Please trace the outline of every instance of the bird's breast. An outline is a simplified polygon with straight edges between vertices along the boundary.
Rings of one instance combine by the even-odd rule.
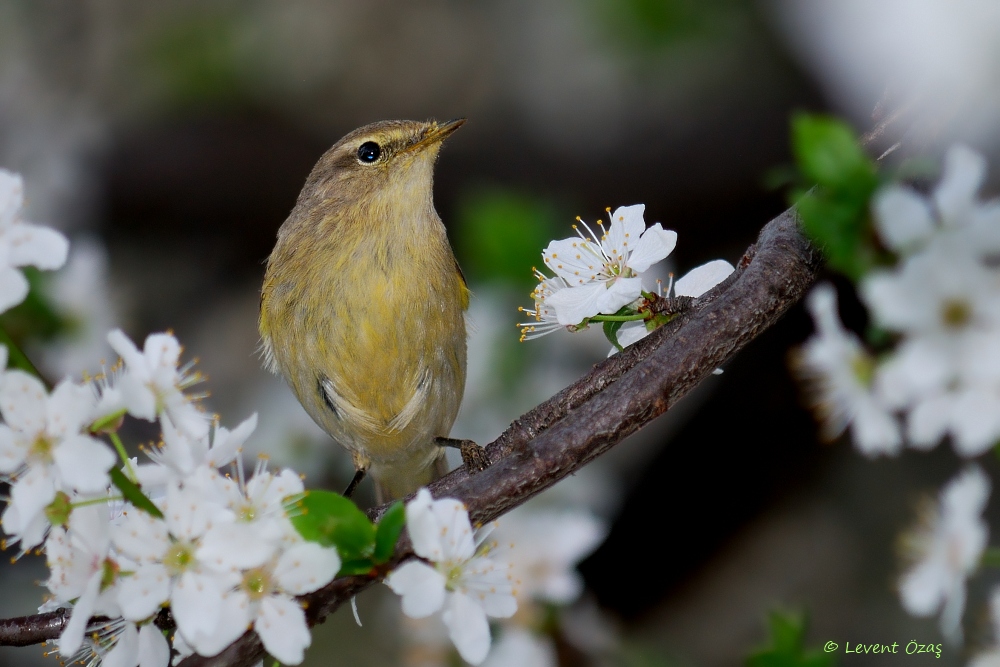
[[[271,345],[277,364],[308,411],[320,425],[349,449],[363,449],[373,459],[390,459],[417,442],[430,441],[435,435],[446,435],[456,415],[464,386],[465,364],[464,286],[442,228],[442,237],[403,235],[397,238],[362,236],[321,253],[330,258],[311,271],[294,271],[271,281],[272,298],[264,297],[268,320],[294,323],[292,327],[271,328]]]

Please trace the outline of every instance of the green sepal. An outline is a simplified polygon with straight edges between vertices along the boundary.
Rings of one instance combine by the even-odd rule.
[[[405,508],[402,502],[397,501],[386,510],[376,527],[375,547],[373,557],[374,562],[380,564],[389,560],[393,554],[396,544],[405,524]]]
[[[141,490],[140,487],[126,477],[124,473],[118,468],[112,468],[109,472],[112,484],[120,490],[125,499],[132,503],[135,507],[146,512],[156,518],[163,519],[164,515]]]
[[[603,321],[603,331],[606,337],[619,352],[624,350],[618,341],[617,336],[618,332],[625,322],[623,321]],[[636,315],[636,312],[626,305],[621,308],[616,312],[611,315],[615,316],[619,316]]]
[[[124,417],[127,413],[127,409],[123,408],[111,414],[100,418],[92,423],[89,428],[91,432],[97,434],[109,431],[115,431],[119,428]]]
[[[369,574],[377,564],[371,559],[356,559],[348,561],[342,561],[341,567],[337,574],[338,577],[342,576],[361,575]]]
[[[358,560],[369,560],[375,549],[376,528],[361,511],[348,499],[337,493],[320,490],[309,490],[294,499],[285,499],[293,502],[294,507],[289,516],[294,527],[304,539],[318,543],[322,545],[335,547],[343,563]]]
[[[605,321],[603,324],[603,332],[606,337],[619,352],[624,350],[617,338],[617,333],[624,323],[620,321]]]
[[[68,526],[68,520],[73,508],[71,499],[65,492],[59,491],[56,495],[54,499],[44,510],[45,515],[51,525],[63,527]]]

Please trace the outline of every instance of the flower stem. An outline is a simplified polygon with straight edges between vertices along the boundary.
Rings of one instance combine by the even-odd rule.
[[[100,497],[87,500],[84,500],[72,503],[71,506],[74,509],[91,505],[106,504],[106,503],[124,500],[124,496],[114,496]]]
[[[637,313],[633,315],[596,315],[587,319],[592,322],[596,321],[599,322],[622,322],[637,321],[646,319],[646,315],[641,313]]]
[[[127,470],[129,479],[134,482],[138,482],[138,478],[130,459],[120,438],[116,432],[109,432],[109,436],[122,461],[124,466]]]
[[[29,372],[39,378],[47,388],[51,389],[51,387],[46,379],[28,357],[14,341],[2,326],[0,326],[0,343],[6,346],[8,350],[8,362],[9,366]]]

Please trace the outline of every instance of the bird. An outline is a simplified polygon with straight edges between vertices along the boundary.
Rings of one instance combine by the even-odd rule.
[[[465,122],[464,118],[445,122],[392,120],[370,123],[347,134],[322,155],[307,178],[291,212],[278,231],[276,245],[267,260],[260,301],[259,330],[265,367],[283,377],[307,412],[322,429],[351,453],[356,475],[344,495],[350,495],[366,475],[374,480],[377,503],[403,497],[447,473],[443,446],[459,446],[469,468],[484,468],[483,450],[473,443],[447,437],[458,413],[466,379],[467,352],[465,315],[471,295],[433,202],[433,170],[442,142]]]

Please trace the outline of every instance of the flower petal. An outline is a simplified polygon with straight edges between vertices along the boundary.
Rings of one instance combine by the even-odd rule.
[[[262,538],[257,522],[251,523],[239,522],[212,525],[204,534],[196,553],[199,560],[219,570],[235,569],[248,569],[261,566],[271,558],[278,545],[274,542]]]
[[[22,477],[12,485],[10,493],[11,499],[8,509],[15,507],[20,518],[19,526],[9,526],[5,524],[5,529],[9,532],[20,532],[55,498],[56,490],[53,477],[46,469],[37,467],[31,469]]]
[[[619,207],[611,216],[610,227],[601,242],[604,252],[616,263],[625,261],[629,256],[630,252],[637,248],[641,237],[646,229],[643,213],[645,208],[644,204]],[[627,262],[631,267],[631,261]]]
[[[0,267],[0,312],[3,312],[24,301],[29,291],[29,283],[20,270],[8,266]]]
[[[934,231],[936,226],[929,206],[926,200],[910,188],[903,186],[890,186],[879,191],[874,198],[872,205],[879,234],[882,240],[889,249],[899,252],[911,249],[916,245],[928,239]]]
[[[168,667],[170,656],[170,646],[162,632],[150,622],[139,629],[139,642],[138,646],[139,656],[139,667]]]
[[[77,433],[90,421],[95,404],[95,396],[91,389],[74,383],[68,380],[64,380],[57,385],[49,397],[47,404],[47,432],[53,437],[58,438]]]
[[[293,595],[300,595],[314,591],[329,583],[336,575],[342,563],[335,549],[323,547],[313,542],[306,542],[289,547],[281,556],[274,567],[274,576],[282,590]]]
[[[162,520],[154,517],[145,512],[139,511],[128,513],[121,522],[111,527],[111,537],[115,548],[128,557],[141,563],[155,562],[162,559],[170,545],[166,523]]]
[[[449,630],[449,635],[462,658],[473,665],[477,665],[485,659],[490,647],[491,640],[489,627],[485,613],[481,607],[468,597],[460,593],[455,593],[450,596],[446,609],[442,615],[442,619]]]
[[[984,156],[965,146],[957,145],[950,148],[945,156],[941,180],[933,192],[934,201],[945,225],[955,225],[963,222],[966,213],[973,207],[977,193],[985,178],[987,165]]]
[[[54,229],[28,223],[16,223],[6,231],[10,246],[9,261],[12,266],[32,265],[44,270],[53,270],[62,267],[65,263],[68,253],[69,243],[66,237],[60,232]]]
[[[585,285],[597,279],[604,270],[605,259],[597,245],[579,238],[569,238],[550,242],[542,254],[543,260],[547,267],[571,286]]]
[[[644,321],[625,322],[618,331],[617,336],[618,343],[624,348],[642,339],[650,333]],[[618,348],[613,348],[611,352],[616,352]]]
[[[580,324],[584,320],[599,314],[614,314],[622,307],[636,300],[642,294],[641,278],[619,278],[609,284],[602,282],[562,289],[546,299],[546,304],[555,310],[557,322],[567,326]]]
[[[241,591],[225,592],[219,596],[218,612],[218,621],[210,632],[200,632],[196,637],[190,638],[185,632],[185,636],[199,654],[210,657],[218,654],[246,632],[251,622],[250,604],[247,595]]]
[[[53,457],[62,479],[68,486],[82,493],[98,493],[103,491],[111,484],[108,472],[117,459],[110,449],[99,441],[91,437],[82,435],[63,440],[54,450]]]
[[[14,430],[29,435],[31,439],[44,432],[47,424],[47,405],[48,397],[44,385],[35,377],[19,370],[10,370],[5,373],[0,381],[0,409],[7,424]]]
[[[406,616],[413,618],[423,618],[439,610],[443,606],[445,595],[445,577],[441,573],[422,562],[413,560],[405,563],[390,573],[385,582],[394,592],[402,597],[401,603],[403,612]]]
[[[196,643],[201,636],[213,634],[219,624],[222,608],[222,593],[215,577],[190,571],[182,574],[174,586],[171,596],[171,609],[179,630],[185,635],[189,642]]]
[[[6,424],[0,424],[0,473],[5,473],[9,474],[18,470],[24,462],[27,452],[27,444],[17,438],[12,430]]]
[[[288,596],[268,596],[262,600],[260,606],[254,628],[261,639],[267,652],[282,663],[292,665],[302,663],[304,651],[311,643],[311,637],[302,607]]]
[[[699,297],[726,279],[735,269],[729,262],[720,259],[711,261],[693,269],[677,280],[674,286],[674,292],[676,296],[682,296]]]
[[[634,272],[639,273],[646,271],[651,265],[667,257],[676,246],[677,233],[671,230],[664,230],[660,223],[656,223],[645,231],[632,248],[632,252],[628,259],[627,264]]]
[[[58,640],[60,656],[69,657],[75,654],[82,644],[86,627],[94,611],[95,604],[99,591],[103,573],[100,568],[88,578],[83,592],[76,601],[71,612],[71,616]]]
[[[10,227],[17,219],[23,204],[23,179],[19,174],[0,168],[0,231]]]
[[[257,425],[257,413],[254,413],[231,431],[221,427],[216,430],[212,445],[205,463],[211,468],[220,468],[232,462],[235,458],[238,451],[253,432]]]
[[[112,649],[105,655],[101,664],[105,667],[136,667],[139,661],[139,638],[137,629],[134,623],[125,623],[118,634],[117,639]]]
[[[158,611],[161,604],[165,603],[169,599],[171,590],[171,579],[169,573],[163,565],[158,563],[152,563],[138,567],[131,576],[122,576],[119,581],[117,600],[121,608],[123,617],[131,621],[140,621],[150,617]]]
[[[419,556],[434,561],[440,561],[443,557],[443,549],[437,519],[432,509],[434,501],[429,491],[425,488],[420,488],[413,499],[407,503],[405,510],[406,516],[406,522],[415,553]]]

